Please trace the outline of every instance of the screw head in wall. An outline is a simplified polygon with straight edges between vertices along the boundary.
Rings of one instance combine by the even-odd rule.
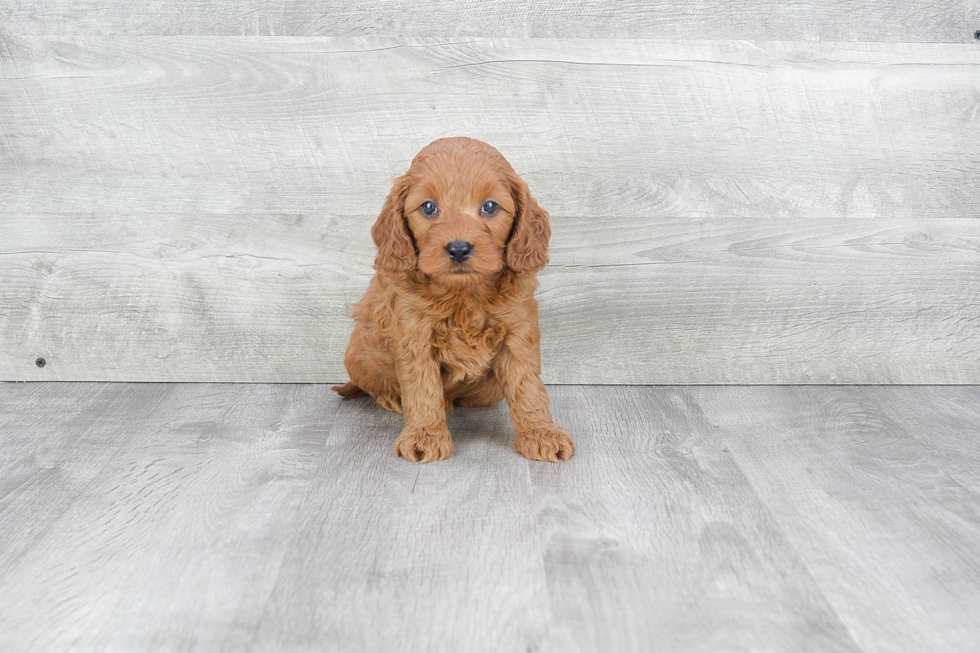
[[[38,368],[42,368],[46,365],[46,361],[44,358],[40,357],[36,359],[35,363]]]

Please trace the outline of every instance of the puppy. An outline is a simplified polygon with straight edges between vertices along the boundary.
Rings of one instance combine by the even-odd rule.
[[[454,405],[487,407],[507,398],[516,452],[534,460],[558,462],[570,458],[577,450],[571,437],[553,422],[545,387],[540,379],[538,305],[533,293],[537,285],[536,274],[548,263],[549,216],[531,196],[525,183],[496,149],[478,140],[460,137],[435,140],[417,154],[406,174],[397,178],[371,231],[377,250],[375,273],[362,300],[353,306],[354,328],[344,360],[351,382],[332,388],[345,398],[369,394],[384,408],[403,413],[406,425],[394,445],[395,455],[417,462],[437,461],[451,457],[454,445],[444,415]]]

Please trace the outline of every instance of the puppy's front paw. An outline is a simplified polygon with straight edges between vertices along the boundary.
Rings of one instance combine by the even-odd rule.
[[[451,435],[446,427],[410,427],[406,426],[394,444],[395,455],[411,461],[425,463],[449,458],[453,452],[453,443]]]
[[[514,442],[514,450],[529,459],[550,462],[557,462],[569,459],[576,451],[575,443],[565,431],[556,425],[552,424],[544,424],[533,427],[518,434]]]

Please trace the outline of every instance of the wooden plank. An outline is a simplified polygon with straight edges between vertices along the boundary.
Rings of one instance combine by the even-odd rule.
[[[951,433],[942,428],[944,419],[929,422],[927,433],[909,433],[906,417],[916,411],[928,416],[950,412],[960,389],[947,399],[939,389],[786,387],[776,388],[691,388],[690,395],[703,411],[702,427],[725,445],[855,640],[863,650],[911,650],[960,651],[972,649],[980,638],[980,625],[974,608],[980,601],[980,493],[976,484],[960,484],[929,441],[934,433],[972,448],[974,456],[961,459],[961,469],[971,466],[973,479],[980,471],[974,440],[980,426],[980,413],[960,414],[962,427]],[[909,404],[895,415],[896,399]]]
[[[309,487],[339,400],[324,386],[68,384],[1,384],[0,451],[0,636],[6,650],[171,650],[193,645],[198,650],[239,650],[249,645],[282,561],[299,506]]]
[[[490,4],[473,1],[344,0],[328,3],[301,2],[275,3],[223,0],[192,0],[179,5],[156,2],[137,5],[121,0],[46,0],[41,7],[30,0],[7,0],[0,8],[0,23],[15,34],[43,34],[69,36],[84,34],[119,35],[341,36],[356,35],[466,37],[471,36],[608,38],[661,38],[831,41],[968,42],[980,20],[976,4],[965,0],[944,0],[932,3],[902,1],[844,0],[774,3],[751,0],[734,4],[720,0],[703,0],[696,3],[628,0],[613,3],[590,0],[546,0],[529,4],[512,0],[502,0]]]
[[[695,651],[855,651],[859,649],[822,593],[725,448],[727,442],[712,437],[701,423],[700,409],[683,389],[666,387],[560,387],[549,388],[556,420],[576,437],[580,450],[568,465],[530,464],[552,616],[551,637],[542,650],[561,651],[646,650]]]
[[[168,213],[279,213],[353,215],[375,212],[390,184],[423,145],[438,137],[465,134],[493,143],[512,161],[544,206],[557,215],[804,217],[978,217],[980,198],[973,192],[980,167],[980,119],[975,111],[980,52],[975,46],[923,44],[837,44],[548,39],[399,40],[375,38],[194,38],[118,37],[69,40],[32,37],[6,40],[0,113],[3,212],[113,214]]]
[[[977,469],[977,462],[980,458],[980,441],[977,437],[977,423],[980,419],[980,394],[974,386],[947,387],[940,386],[924,388],[898,387],[886,393],[874,388],[861,389],[858,395],[863,405],[867,405],[874,418],[918,441],[920,446],[928,449],[930,458],[938,464],[946,476],[975,493],[980,493],[980,476]]]
[[[589,263],[562,264],[543,277],[540,294],[544,318],[542,344],[550,374],[562,380],[584,378],[573,370],[588,369],[588,383],[620,383],[629,378],[639,383],[969,383],[980,380],[980,272],[975,265],[980,222],[969,220],[945,223],[951,231],[931,229],[939,223],[836,220],[782,220],[775,224],[727,219],[715,221],[669,220],[656,230],[643,227],[651,237],[631,238],[642,229],[625,230],[627,242],[614,246],[595,232],[577,242],[583,257],[598,253]]]
[[[144,427],[146,414],[151,413],[165,400],[167,393],[161,388],[141,385],[119,386],[104,384],[5,384],[0,384],[0,437],[4,445],[0,448],[0,578],[7,579],[20,560],[49,535],[54,525],[99,479],[100,472],[114,461],[133,433]],[[8,620],[0,631],[7,632]]]
[[[980,382],[980,314],[979,219],[873,220],[784,218],[777,223],[747,218],[694,219],[555,216],[551,264],[540,277],[544,379],[551,383],[964,383]],[[343,353],[352,326],[348,306],[361,297],[370,277],[373,249],[368,232],[373,216],[340,217],[318,214],[306,216],[244,215],[143,215],[108,220],[100,216],[47,215],[41,224],[31,215],[8,215],[4,226],[15,235],[0,256],[7,280],[0,291],[0,379],[298,382],[344,380]],[[48,361],[44,369],[34,366],[39,355]]]
[[[349,306],[365,289],[372,259],[368,220],[349,221],[325,216],[203,216],[169,215],[133,216],[111,222],[100,216],[73,216],[66,220],[50,214],[41,230],[33,219],[6,222],[29,239],[21,255],[0,255],[9,283],[0,287],[0,342],[11,344],[10,357],[3,355],[5,371],[0,376],[51,373],[45,380],[264,381],[343,380],[343,353],[351,329]],[[47,251],[52,238],[71,245],[71,251]],[[345,265],[355,260],[345,253],[349,248],[358,253],[355,276]],[[48,362],[44,369],[34,366],[39,355]],[[334,235],[359,232],[357,239]]]

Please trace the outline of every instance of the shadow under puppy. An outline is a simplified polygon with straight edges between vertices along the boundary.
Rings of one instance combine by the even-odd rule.
[[[454,445],[444,415],[454,405],[488,407],[506,397],[515,434],[514,450],[530,459],[557,462],[575,454],[574,440],[553,422],[546,390],[540,379],[538,305],[533,295],[537,283],[536,274],[548,263],[549,216],[530,195],[526,184],[497,150],[484,142],[463,137],[438,139],[419,151],[406,174],[396,179],[371,233],[378,250],[374,267],[376,272],[363,299],[352,307],[355,325],[344,360],[352,381],[333,389],[346,398],[370,394],[381,406],[404,414],[405,428],[395,442],[395,454],[418,463],[450,458]]]

